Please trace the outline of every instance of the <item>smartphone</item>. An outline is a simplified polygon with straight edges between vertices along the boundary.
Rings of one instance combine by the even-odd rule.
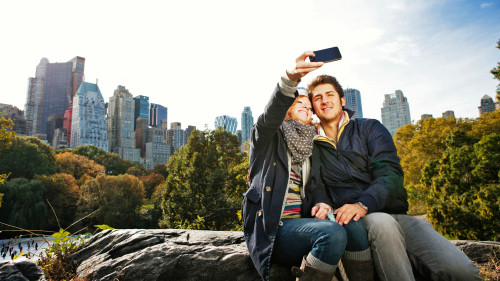
[[[340,52],[338,47],[334,47],[330,48],[316,51],[314,51],[315,56],[309,56],[310,61],[313,62],[324,62],[326,63],[339,60],[342,59]]]

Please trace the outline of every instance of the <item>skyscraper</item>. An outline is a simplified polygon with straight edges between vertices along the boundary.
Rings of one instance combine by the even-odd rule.
[[[149,120],[148,119],[143,117],[140,117],[135,120],[136,128],[134,132],[134,137],[136,141],[136,148],[141,149],[141,154],[140,152],[141,157],[145,157],[146,145],[146,139]]]
[[[345,108],[349,109],[355,112],[355,113],[352,118],[363,118],[362,104],[361,101],[360,90],[348,88],[344,90],[344,96],[346,100],[346,103]]]
[[[232,133],[232,134],[236,134],[237,126],[237,120],[236,118],[225,115],[220,116],[216,117],[214,124],[216,130],[218,127],[222,127],[223,129],[228,131]]]
[[[71,141],[71,135],[72,119],[73,103],[71,100],[69,103],[69,109],[65,111],[64,116],[64,122],[63,127],[66,131],[67,142],[70,143]]]
[[[251,131],[252,128],[254,124],[254,122],[251,109],[247,106],[248,107],[244,107],[244,111],[242,112],[241,121],[241,139],[240,143],[242,143],[250,139]]]
[[[162,119],[163,120],[167,120],[167,114],[168,110],[167,107],[165,107],[161,105],[153,103],[151,103],[149,107],[149,125],[153,127],[160,127]]]
[[[146,130],[146,144],[145,155],[146,159],[151,159],[153,167],[159,164],[166,164],[168,159],[167,150],[167,146],[169,146],[164,140],[164,130],[160,128],[151,127]]]
[[[106,126],[105,105],[103,97],[97,84],[82,82],[73,99],[72,123],[71,128],[72,132],[71,137],[70,147],[76,147],[84,145],[94,145],[108,151],[108,139]]]
[[[134,124],[133,126],[135,131],[136,127],[135,120],[140,117],[147,118],[149,121],[149,97],[140,95],[133,98],[135,106],[134,113]]]
[[[133,135],[135,104],[133,101],[132,94],[123,86],[119,86],[114,92],[114,96],[110,97],[108,108],[107,127],[108,135],[109,151],[116,153],[125,160],[141,162],[140,149],[136,149],[135,139]]]
[[[446,119],[450,118],[451,117],[455,117],[454,112],[455,111],[448,110],[450,111],[446,111],[442,113],[442,117]]]
[[[170,151],[172,155],[175,151],[178,151],[180,147],[186,143],[185,140],[185,134],[184,130],[181,129],[181,123],[179,122],[174,122],[172,123],[171,124],[171,129],[167,130],[165,134],[166,134],[166,143],[170,145]],[[171,155],[167,156],[170,157]]]
[[[432,114],[422,114],[421,116],[421,120],[423,120],[428,119],[433,117]]]
[[[72,80],[71,95],[72,99],[73,97],[77,92],[80,86],[84,79],[85,58],[77,56],[72,59],[68,62],[71,62],[73,66],[72,67]]]
[[[42,58],[36,69],[36,74],[35,78],[32,77],[28,79],[28,87],[25,108],[26,127],[27,135],[34,135],[39,133],[40,131],[41,109],[43,93],[43,84],[45,76],[45,72],[46,66],[50,61],[46,58]]]
[[[187,129],[185,131],[184,144],[187,144],[189,138],[191,134],[195,129],[196,131],[196,126],[188,125]]]
[[[381,111],[382,115],[382,124],[388,129],[392,136],[393,136],[398,129],[403,126],[411,123],[411,120],[409,106],[407,99],[403,94],[401,90],[396,90],[394,94],[386,94]]]
[[[65,63],[46,63],[45,76],[43,84],[42,111],[41,109],[40,134],[46,134],[48,140],[52,140],[52,128],[48,129],[47,122],[50,115],[57,114],[63,116],[65,112],[69,107],[69,103],[71,100],[72,78],[72,71],[73,63],[69,62]],[[61,127],[55,127],[54,129],[63,127],[61,123]]]
[[[494,112],[495,108],[495,104],[492,98],[493,97],[487,96],[489,95],[484,95],[481,99],[481,105],[482,106],[478,107],[479,112],[479,116],[482,117],[483,114],[487,112],[489,113]]]

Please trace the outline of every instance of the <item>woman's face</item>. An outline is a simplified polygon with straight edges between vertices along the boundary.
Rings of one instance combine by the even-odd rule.
[[[296,101],[289,110],[290,116],[292,118],[297,121],[298,121],[303,124],[309,124],[311,120],[312,116],[312,109],[311,104],[308,98],[309,97],[303,96],[299,96]]]

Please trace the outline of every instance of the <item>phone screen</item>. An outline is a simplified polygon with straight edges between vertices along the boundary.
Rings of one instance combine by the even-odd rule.
[[[341,55],[338,47],[334,47],[330,48],[316,51],[314,51],[315,56],[309,56],[310,61],[313,62],[323,62],[327,63],[328,62],[340,60],[342,57]]]

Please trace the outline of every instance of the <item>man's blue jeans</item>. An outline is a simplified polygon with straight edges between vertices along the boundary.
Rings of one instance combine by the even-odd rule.
[[[368,231],[368,237],[377,274],[382,281],[389,280],[414,280],[412,267],[422,275],[433,280],[481,280],[477,267],[465,254],[441,235],[435,231],[429,223],[423,220],[406,215],[391,215],[384,213],[372,213],[365,216],[363,220]]]
[[[272,261],[278,263],[288,265],[300,265],[302,258],[310,252],[315,257],[325,263],[332,265],[337,265],[345,250],[354,251],[360,251],[368,249],[368,241],[365,226],[361,220],[357,222],[352,221],[348,224],[343,226],[335,222],[328,220],[308,218],[301,218],[299,219],[282,219],[283,225],[279,227],[273,250]]]

